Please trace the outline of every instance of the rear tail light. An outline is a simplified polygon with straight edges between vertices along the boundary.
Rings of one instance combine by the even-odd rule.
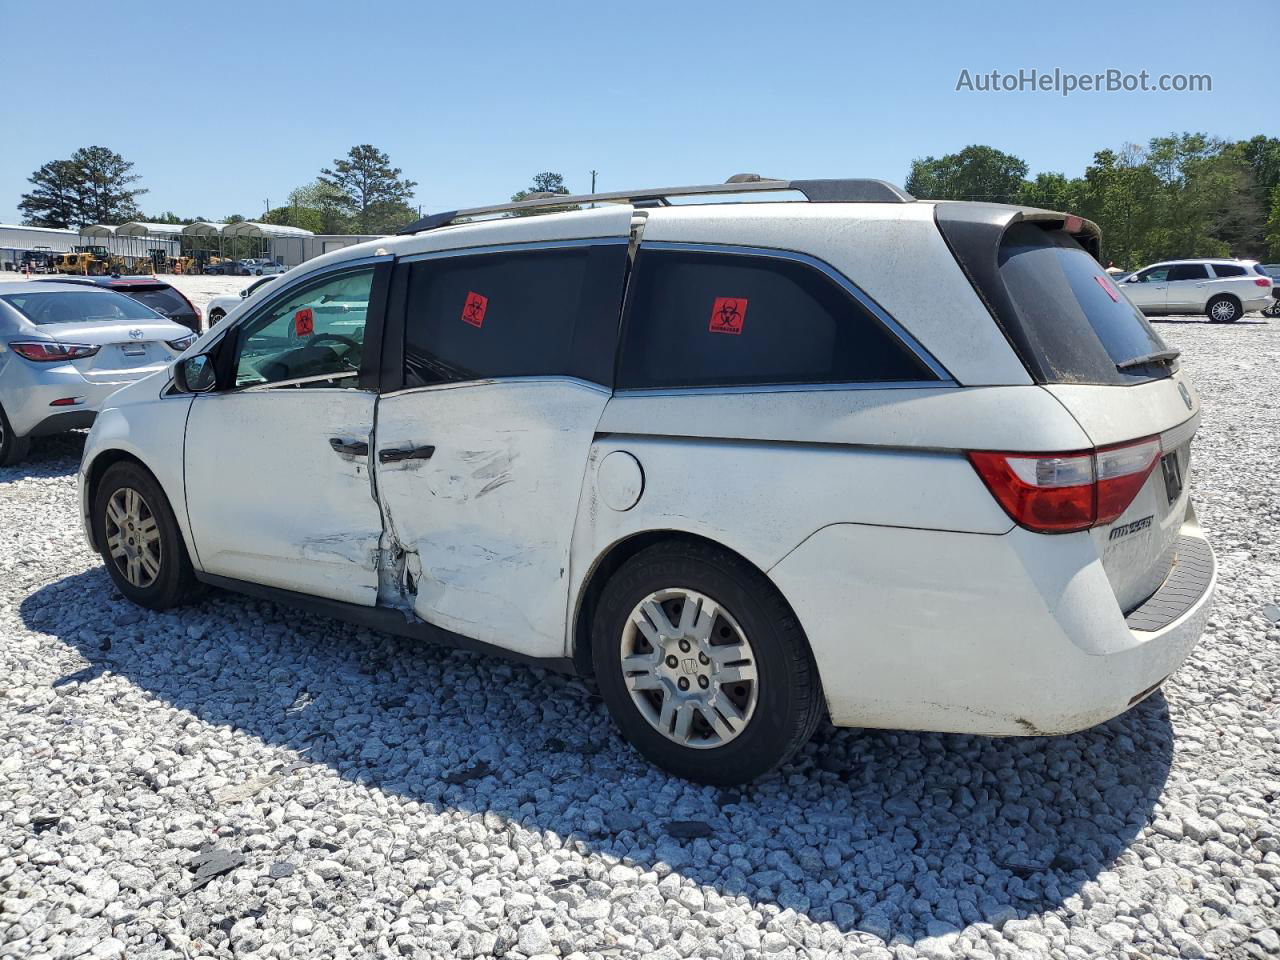
[[[196,339],[196,335],[193,333],[178,339],[166,342],[169,347],[180,352],[186,350]]]
[[[1255,285],[1266,288],[1272,287],[1272,280],[1264,277],[1259,277],[1254,279]]]
[[[97,353],[101,347],[97,345],[53,342],[47,341],[19,341],[8,344],[14,352],[28,360],[36,362],[50,362],[63,361],[88,357]]]
[[[1003,509],[1018,524],[1037,533],[1061,533],[1077,531],[1111,523],[1127,509],[1148,478],[1162,452],[1158,436],[1129,443],[1080,452],[1035,454],[976,451],[967,454],[974,468]]]

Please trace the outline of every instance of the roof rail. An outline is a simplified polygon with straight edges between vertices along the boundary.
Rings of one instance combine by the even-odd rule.
[[[445,226],[460,220],[477,216],[601,202],[642,203],[647,206],[666,206],[671,197],[730,195],[759,192],[799,191],[809,202],[879,202],[900,203],[913,202],[915,198],[895,185],[879,179],[835,179],[785,180],[766,178],[756,174],[737,174],[722,184],[669,187],[579,195],[534,194],[525,200],[450,211],[427,215],[398,231],[401,235],[412,234]]]

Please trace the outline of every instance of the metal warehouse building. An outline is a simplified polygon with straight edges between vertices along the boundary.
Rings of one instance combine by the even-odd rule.
[[[23,252],[39,247],[48,247],[56,253],[70,252],[73,246],[81,243],[79,232],[75,230],[16,225],[0,224],[0,266],[19,261]]]

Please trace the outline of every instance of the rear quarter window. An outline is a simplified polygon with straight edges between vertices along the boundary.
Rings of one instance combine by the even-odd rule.
[[[936,381],[937,376],[862,304],[824,273],[806,263],[774,256],[642,247],[638,258],[619,365],[618,386],[631,389],[848,382]]]
[[[1243,266],[1227,264],[1212,264],[1215,275],[1219,278],[1242,277],[1247,275],[1247,271]]]

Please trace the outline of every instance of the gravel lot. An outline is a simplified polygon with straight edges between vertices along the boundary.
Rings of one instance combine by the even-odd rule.
[[[1186,321],[1161,325],[1203,392],[1207,412],[1195,449],[1196,505],[1220,555],[1221,592],[1203,644],[1164,690],[1117,720],[1072,737],[1015,740],[824,728],[790,768],[741,792],[691,786],[654,771],[621,743],[588,684],[497,660],[403,641],[222,593],[175,614],[153,615],[124,603],[80,537],[74,479],[82,436],[41,442],[27,465],[0,470],[0,952],[4,957],[711,957],[1054,957],[1275,957],[1280,954],[1280,528],[1280,325],[1253,319],[1228,328]],[[180,278],[195,293],[239,288],[246,278]]]

